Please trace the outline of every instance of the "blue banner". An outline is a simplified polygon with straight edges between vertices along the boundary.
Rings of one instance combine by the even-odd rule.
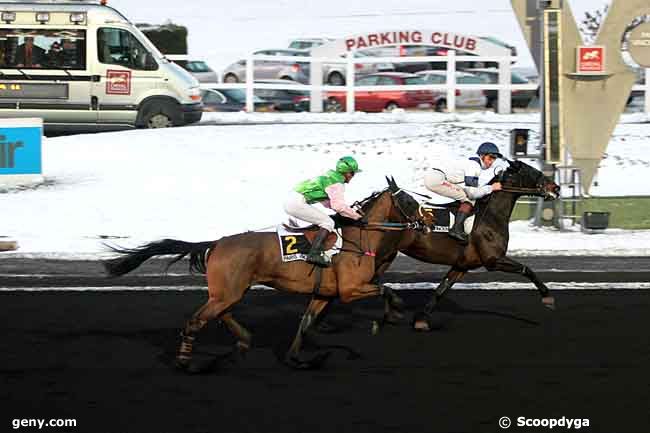
[[[41,150],[42,140],[42,126],[23,125],[12,127],[3,122],[0,126],[0,175],[27,175],[31,174],[40,175],[42,172],[42,154]]]

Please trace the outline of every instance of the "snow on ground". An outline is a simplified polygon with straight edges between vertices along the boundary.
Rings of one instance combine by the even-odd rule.
[[[20,243],[21,249],[13,255],[97,258],[105,240],[129,246],[165,237],[194,241],[212,240],[228,234],[270,226],[284,220],[282,204],[287,193],[298,181],[329,169],[340,156],[351,154],[358,158],[364,171],[348,186],[348,201],[360,199],[385,186],[384,175],[393,175],[401,186],[424,192],[420,184],[423,173],[438,158],[470,155],[481,141],[490,140],[507,149],[510,129],[517,126],[536,128],[537,116],[533,114],[501,115],[490,113],[441,115],[399,112],[379,115],[361,114],[230,114],[208,115],[202,125],[162,130],[143,130],[52,138],[44,140],[44,171],[46,182],[34,188],[9,191],[0,195],[2,213],[0,234],[11,236]],[[609,254],[650,255],[650,232],[609,230],[606,234],[588,235],[577,232],[560,233],[530,228],[526,222],[512,223],[511,250],[517,254]],[[638,180],[650,178],[650,158],[644,152],[650,133],[650,124],[622,123],[617,129],[599,176],[599,187],[594,189],[596,195],[650,195],[650,184]],[[625,121],[646,121],[636,116]]]

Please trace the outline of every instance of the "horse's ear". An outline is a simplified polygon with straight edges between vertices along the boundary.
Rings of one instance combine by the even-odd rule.
[[[399,189],[398,185],[397,185],[395,180],[393,176],[391,176],[391,180],[393,185],[396,189]]]

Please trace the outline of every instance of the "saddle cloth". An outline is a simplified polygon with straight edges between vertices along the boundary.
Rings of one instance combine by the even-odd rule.
[[[305,260],[311,248],[312,242],[319,230],[302,231],[298,228],[290,230],[286,228],[283,224],[279,224],[276,229],[280,246],[280,252],[283,262],[290,262],[294,261]],[[339,228],[336,231],[330,234],[324,243],[325,253],[330,259],[337,254],[343,243],[342,236]]]

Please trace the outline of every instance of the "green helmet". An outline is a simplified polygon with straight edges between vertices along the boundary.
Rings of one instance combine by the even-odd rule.
[[[351,156],[346,156],[341,158],[337,162],[336,167],[336,171],[341,174],[350,172],[357,173],[362,171],[359,169],[357,161]]]

